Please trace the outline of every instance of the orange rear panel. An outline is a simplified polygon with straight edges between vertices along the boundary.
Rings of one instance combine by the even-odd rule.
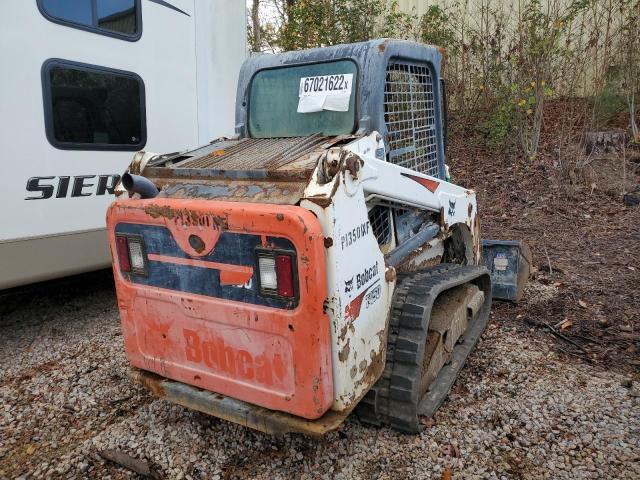
[[[150,200],[120,200],[112,204],[107,215],[107,222],[126,353],[132,365],[169,378],[258,405],[311,419],[319,418],[332,405],[333,397],[329,320],[322,307],[327,295],[323,234],[315,215],[299,207],[214,201],[155,198]],[[258,274],[253,246],[256,241],[258,249],[280,248],[295,252],[294,258],[297,284],[296,298],[287,300],[260,295],[256,287]],[[118,261],[115,233],[143,239],[147,263],[147,275],[122,272]]]

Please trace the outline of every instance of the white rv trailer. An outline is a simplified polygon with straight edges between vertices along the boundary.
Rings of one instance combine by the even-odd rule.
[[[245,1],[225,0],[4,0],[0,6],[0,143],[2,167],[0,178],[0,289],[97,269],[110,265],[105,227],[105,212],[113,197],[113,187],[137,150],[167,152],[201,144],[233,131],[235,91],[238,72],[246,56]]]

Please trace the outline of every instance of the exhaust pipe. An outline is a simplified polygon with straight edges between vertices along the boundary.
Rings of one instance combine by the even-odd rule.
[[[123,187],[130,193],[138,193],[142,199],[147,199],[156,197],[159,192],[158,188],[148,179],[142,176],[128,173],[125,173],[121,179]]]

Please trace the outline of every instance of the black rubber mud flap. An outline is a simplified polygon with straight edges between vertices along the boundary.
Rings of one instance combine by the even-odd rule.
[[[388,335],[386,365],[382,376],[366,395],[356,409],[356,413],[362,421],[376,425],[387,425],[406,433],[418,433],[422,428],[420,416],[432,416],[445,399],[465,361],[486,326],[491,306],[491,281],[486,267],[442,264],[427,270],[399,275],[393,302]],[[429,366],[425,364],[425,354],[430,327],[434,304],[440,295],[454,288],[470,284],[476,286],[475,290],[482,293],[482,300],[462,335],[453,346],[447,361],[428,384],[424,385],[424,375]]]

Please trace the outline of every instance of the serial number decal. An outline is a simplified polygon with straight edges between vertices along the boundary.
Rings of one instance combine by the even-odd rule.
[[[382,285],[378,284],[369,291],[365,296],[365,300],[366,308],[368,308],[372,305],[380,298],[381,294],[381,286]]]
[[[352,322],[356,320],[360,315],[363,303],[365,303],[365,308],[367,309],[381,297],[381,287],[378,279],[372,285],[368,287],[347,304],[345,308],[345,320]]]
[[[353,84],[353,74],[335,74],[330,75],[307,77],[300,78],[299,93],[298,113],[308,113],[319,112],[325,110],[343,112],[347,112],[349,108]]]
[[[369,223],[368,221],[359,225],[343,235],[341,235],[341,246],[342,250],[349,247],[368,234],[369,230]]]

